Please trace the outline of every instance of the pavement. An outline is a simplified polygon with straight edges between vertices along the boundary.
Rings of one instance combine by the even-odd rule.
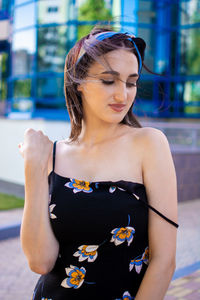
[[[177,239],[176,269],[168,290],[164,300],[184,300],[188,299],[193,300],[200,300],[200,216],[200,199],[186,201],[178,203],[178,221],[179,225]],[[40,275],[33,272],[29,269],[26,258],[21,247],[19,236],[21,220],[22,219],[23,209],[13,209],[15,210],[4,211],[0,211],[0,294],[0,300],[31,300],[34,287]]]

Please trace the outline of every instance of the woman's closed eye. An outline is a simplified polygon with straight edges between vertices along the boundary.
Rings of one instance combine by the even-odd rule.
[[[101,79],[102,83],[106,85],[110,85],[114,84],[115,81],[113,80],[105,80]],[[129,86],[131,88],[132,87],[136,87],[137,86],[137,82],[128,82],[126,83],[128,88]]]

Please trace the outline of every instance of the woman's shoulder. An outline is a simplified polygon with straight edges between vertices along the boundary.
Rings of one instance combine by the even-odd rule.
[[[143,162],[146,156],[150,156],[153,155],[159,151],[165,150],[170,151],[169,143],[167,138],[165,134],[162,130],[152,127],[143,127],[141,128],[134,128],[131,130],[131,134],[132,148],[133,149],[137,148],[139,154]]]
[[[148,137],[156,135],[165,135],[162,130],[159,129],[154,127],[144,127],[138,128],[140,127],[131,127],[132,132],[137,134],[141,136],[142,137]]]
[[[142,146],[144,146],[150,143],[158,143],[162,142],[167,141],[167,138],[164,132],[161,130],[157,128],[151,127],[144,127],[140,128],[135,128],[131,130],[134,138],[136,138],[138,142],[142,143]]]
[[[145,127],[141,134],[143,140],[144,146],[152,146],[152,148],[157,147],[157,146],[161,148],[159,149],[162,149],[162,147],[169,147],[169,143],[167,137],[163,131],[159,129],[151,127]]]
[[[136,127],[130,127],[127,129],[127,133],[131,134],[131,135],[133,138],[138,140],[139,143],[139,139],[142,142],[147,142],[152,141],[158,139],[158,140],[162,139],[166,139],[166,136],[163,131],[157,128],[151,127],[140,127],[142,128]]]
[[[169,142],[167,137],[163,131],[159,129],[151,127],[145,127],[141,129],[143,130],[138,131],[138,137],[139,142],[138,143],[140,146],[140,151],[142,158],[142,164],[143,172],[152,168],[152,164],[162,169],[163,167],[161,163],[164,159],[165,164],[171,165],[172,161],[172,155]],[[158,171],[159,173],[159,168]],[[160,172],[162,171],[161,169]]]

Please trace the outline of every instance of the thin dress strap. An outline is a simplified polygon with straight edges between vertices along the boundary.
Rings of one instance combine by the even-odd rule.
[[[54,171],[55,165],[55,161],[56,149],[56,145],[57,139],[55,142],[54,140],[53,149],[53,173]]]
[[[173,225],[177,228],[179,227],[179,225],[173,221],[168,218],[153,207],[144,201],[142,200],[144,199],[140,199],[145,205],[151,209],[160,216]]]

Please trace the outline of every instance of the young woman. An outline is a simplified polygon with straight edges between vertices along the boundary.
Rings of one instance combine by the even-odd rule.
[[[149,127],[142,127],[132,112],[143,62],[146,44],[143,39],[125,33],[115,32],[108,28],[95,27],[89,34],[76,43],[66,57],[64,82],[66,102],[71,122],[71,133],[68,139],[52,143],[40,130],[36,131],[30,128],[25,131],[24,142],[20,144],[20,152],[24,159],[25,173],[25,203],[21,231],[21,242],[31,270],[41,275],[34,290],[32,299],[37,300],[81,300],[114,300],[118,299],[159,300],[164,298],[175,269],[177,223],[177,186],[175,170],[167,138],[160,130]]]

